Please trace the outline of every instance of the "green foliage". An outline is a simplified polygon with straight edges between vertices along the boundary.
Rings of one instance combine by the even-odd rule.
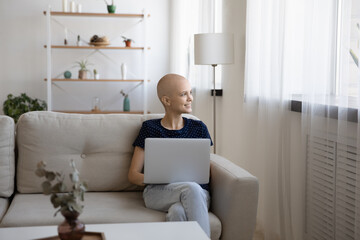
[[[23,93],[19,96],[15,97],[11,94],[9,94],[3,104],[3,108],[4,114],[13,118],[15,122],[17,122],[20,116],[24,113],[31,111],[43,111],[47,109],[47,105],[45,101],[37,99],[33,99],[28,96],[24,93]]]
[[[358,67],[360,68],[359,63],[359,59],[353,51],[351,48],[350,51],[349,51],[352,58],[354,62],[357,66]]]
[[[80,67],[80,70],[83,71],[87,71],[91,72],[90,71],[88,68],[89,65],[93,65],[86,60],[80,60],[82,61],[78,61],[74,62],[78,65],[74,66],[75,68],[76,66]]]
[[[107,4],[105,5],[110,5],[110,4],[108,4],[107,0],[105,0],[103,1]],[[111,1],[111,5],[115,5],[114,4],[114,0]]]
[[[124,36],[121,37],[125,40],[122,40],[125,42],[130,41],[131,42],[135,42],[135,41],[131,39]]]
[[[45,169],[46,165],[42,160],[37,164],[37,168],[35,174],[39,177],[45,177],[46,180],[41,184],[43,191],[44,195],[51,195],[50,200],[54,207],[57,210],[54,215],[55,217],[58,212],[64,211],[68,211],[82,213],[83,207],[80,203],[80,201],[84,201],[84,194],[88,188],[86,182],[81,182],[79,176],[79,172],[75,166],[74,159],[70,162],[73,172],[69,174],[70,179],[73,185],[70,191],[67,191],[67,187],[64,183],[64,175],[57,172],[49,171]],[[51,182],[56,181],[53,183]]]

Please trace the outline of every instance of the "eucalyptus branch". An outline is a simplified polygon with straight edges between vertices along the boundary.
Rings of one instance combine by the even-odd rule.
[[[58,172],[46,170],[46,162],[41,161],[37,164],[37,168],[35,174],[39,177],[45,177],[46,179],[42,184],[43,193],[46,195],[51,195],[50,198],[52,204],[57,211],[55,212],[54,217],[59,212],[64,211],[68,211],[81,213],[83,209],[83,205],[80,205],[79,201],[84,201],[84,194],[88,187],[87,186],[86,182],[80,182],[79,172],[76,167],[73,159],[70,162],[73,171],[69,175],[70,179],[73,184],[71,190],[67,192],[67,187],[64,183],[64,175]],[[55,183],[52,182],[55,181]]]

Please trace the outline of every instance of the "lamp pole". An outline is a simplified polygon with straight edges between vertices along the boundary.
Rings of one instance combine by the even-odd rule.
[[[232,64],[234,61],[234,39],[233,34],[225,33],[201,33],[194,35],[194,63],[197,65],[211,65],[213,68],[213,132],[213,146],[214,152],[216,155],[216,86],[215,69],[218,64]]]
[[[214,150],[214,154],[216,154],[216,88],[215,79],[215,69],[217,65],[218,64],[212,64],[213,70],[213,138]]]

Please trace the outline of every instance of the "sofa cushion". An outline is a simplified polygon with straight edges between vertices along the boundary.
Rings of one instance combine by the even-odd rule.
[[[17,183],[18,191],[22,193],[40,193],[42,179],[38,178],[34,173],[37,163],[42,160],[46,162],[49,169],[56,171],[63,171],[66,176],[65,180],[68,185],[69,181],[67,174],[71,169],[68,162],[73,158],[80,173],[80,177],[88,183],[89,187],[89,191],[111,191],[132,190],[137,188],[126,179],[133,151],[132,144],[138,134],[142,121],[142,115],[124,114],[111,114],[107,115],[95,114],[91,115],[75,114],[69,114],[49,112],[28,112],[20,117],[17,126],[18,163],[17,172]]]
[[[9,199],[5,198],[1,198],[0,196],[0,223],[5,214],[8,208],[9,204]]]
[[[84,212],[78,218],[86,224],[113,223],[146,222],[160,222],[165,221],[165,213],[149,209],[145,207],[142,197],[142,192],[105,192],[101,193],[97,192],[85,192]],[[49,197],[42,194],[16,194],[6,215],[1,223],[1,227],[31,226],[46,225],[57,225],[63,221],[63,217],[59,214],[55,217],[53,217],[55,210],[51,205]],[[219,220],[214,214],[209,213],[210,220],[212,239],[219,239],[221,232],[221,224]]]
[[[12,195],[14,190],[14,185],[15,163],[14,154],[15,136],[14,138],[15,130],[15,126],[14,121],[11,117],[1,115],[0,118],[0,197],[8,197]]]

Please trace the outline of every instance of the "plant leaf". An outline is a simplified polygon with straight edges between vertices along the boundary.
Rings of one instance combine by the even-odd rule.
[[[61,200],[60,199],[56,194],[52,194],[51,198],[50,198],[52,205],[53,203],[54,208],[58,208],[61,204]]]
[[[55,179],[55,173],[54,172],[46,171],[45,174],[46,179],[51,182],[52,181]]]
[[[44,177],[45,175],[45,171],[46,170],[42,169],[39,168],[35,170],[35,174],[39,177]]]
[[[43,193],[46,195],[50,195],[52,193],[52,189],[51,184],[49,181],[45,181],[42,183]]]

